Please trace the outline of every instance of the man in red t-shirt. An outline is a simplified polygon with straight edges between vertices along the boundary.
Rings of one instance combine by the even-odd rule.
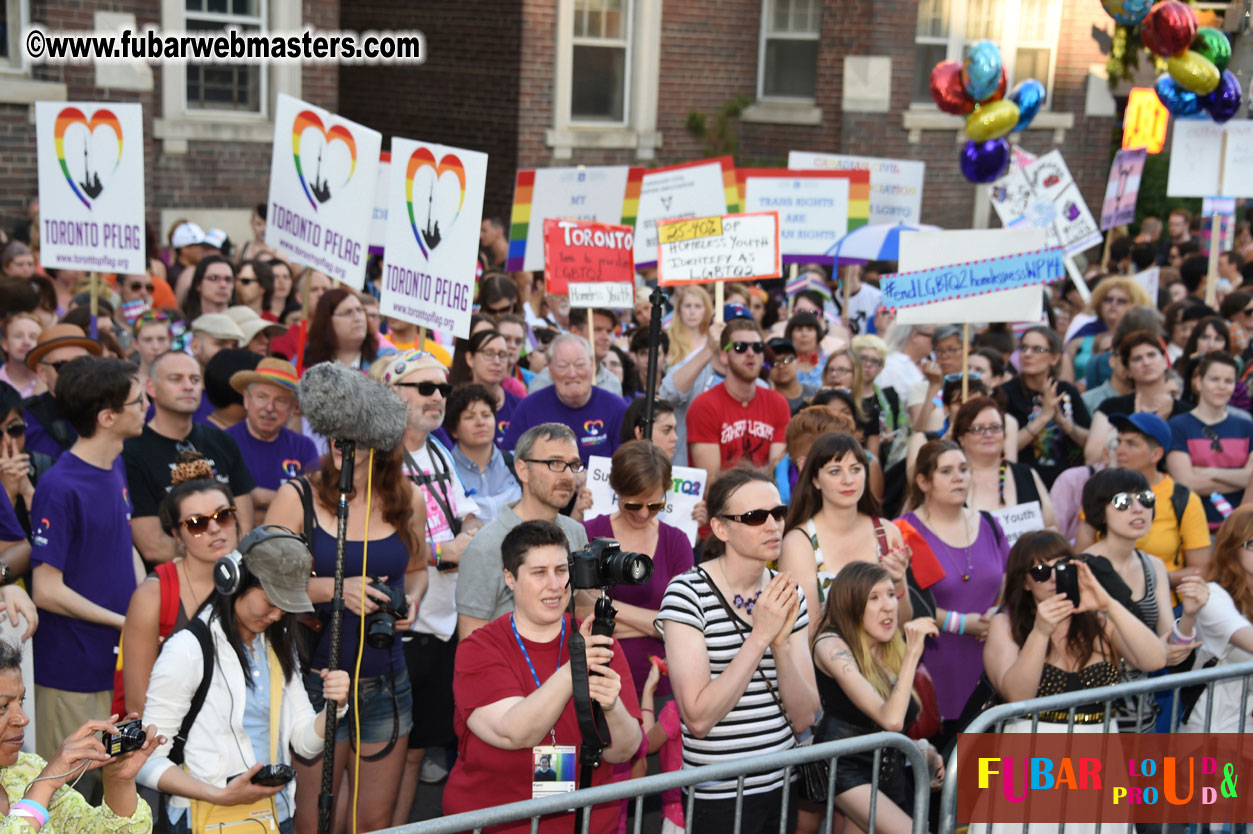
[[[722,333],[720,343],[728,370],[724,382],[697,396],[693,401],[686,416],[689,459],[693,467],[706,469],[710,482],[722,471],[742,459],[749,459],[755,467],[773,467],[785,454],[785,433],[791,412],[787,400],[775,391],[758,386],[757,381],[763,366],[765,345],[760,328],[752,319],[737,318],[728,323]]]

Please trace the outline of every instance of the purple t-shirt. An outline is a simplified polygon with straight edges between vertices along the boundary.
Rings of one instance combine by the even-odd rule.
[[[23,411],[23,419],[27,426],[25,444],[25,451],[30,452],[38,452],[46,455],[54,460],[60,457],[68,446],[64,447],[45,429],[43,424],[29,408]],[[73,428],[63,419],[62,423],[71,444],[77,439],[77,435]],[[50,393],[46,392],[34,399],[42,404],[54,400]],[[55,408],[55,403],[51,403],[53,411],[59,415],[59,409]]]
[[[657,549],[653,555],[654,574],[647,584],[638,586],[622,584],[613,589],[613,601],[656,611],[660,610],[666,587],[672,578],[691,569],[694,564],[693,550],[686,534],[682,530],[660,521]],[[632,672],[632,677],[639,696],[649,672],[649,655],[665,657],[665,649],[663,640],[647,637],[621,639],[620,643]],[[599,537],[615,538],[609,515],[603,515],[583,522],[589,540]],[[668,695],[671,690],[668,677],[662,676],[657,687],[657,695]]]
[[[282,426],[277,438],[272,441],[265,441],[257,438],[248,431],[246,421],[241,421],[224,431],[236,440],[242,459],[259,488],[274,490],[290,479],[314,471],[319,461],[319,455],[315,444],[310,438]]]
[[[590,399],[582,408],[571,409],[558,398],[555,386],[547,386],[523,398],[514,410],[500,448],[512,451],[523,433],[532,427],[548,422],[557,422],[567,425],[574,433],[582,461],[586,464],[592,455],[611,457],[620,444],[620,425],[626,405],[622,398],[597,387],[593,387]]]
[[[136,585],[130,525],[131,509],[124,465],[119,454],[110,469],[101,469],[67,451],[39,480],[32,502],[32,566],[45,563],[61,571],[66,586],[88,600],[124,616]],[[112,690],[119,631],[111,627],[72,618],[41,609],[40,626],[34,637],[34,680],[39,685],[73,692],[96,692]]]
[[[20,542],[26,539],[25,532],[21,526],[13,506],[8,497],[6,492],[0,489],[0,529],[0,542],[9,543]]]
[[[500,448],[505,448],[503,444],[505,436],[511,422],[512,415],[523,398],[512,392],[507,388],[502,388],[504,396],[504,402],[502,406],[497,412],[496,416],[497,422],[497,429],[494,443]]]

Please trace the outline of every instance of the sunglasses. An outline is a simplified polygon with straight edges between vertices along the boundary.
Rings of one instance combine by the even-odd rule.
[[[1056,566],[1063,564],[1067,560],[1060,560],[1052,564],[1035,564],[1030,567],[1028,571],[1030,578],[1037,583],[1043,583],[1049,580],[1053,573]]]
[[[960,381],[963,377],[963,373],[958,372],[954,373],[946,374],[943,379],[944,382],[949,383]],[[981,380],[981,374],[976,371],[969,371],[965,376],[972,380]]]
[[[4,428],[4,431],[9,437],[14,438],[22,437],[25,435],[27,427],[26,423],[22,422],[16,422]]]
[[[750,350],[757,354],[764,354],[765,348],[765,344],[761,342],[753,342],[735,341],[728,344],[724,350],[732,350],[738,354],[743,354]]]
[[[503,315],[512,312],[513,308],[513,304],[508,304],[506,305],[494,308],[488,307],[484,311],[492,315]]]
[[[1133,500],[1137,501],[1141,506],[1147,509],[1153,509],[1156,499],[1155,493],[1151,490],[1144,490],[1137,492],[1121,492],[1114,495],[1110,500],[1109,504],[1117,510],[1122,511],[1126,510],[1130,507]]]
[[[1201,429],[1202,434],[1210,443],[1211,450],[1218,453],[1223,452],[1223,446],[1219,437],[1215,429],[1211,426],[1207,425],[1203,425]]]
[[[666,503],[663,499],[662,501],[650,503],[638,502],[621,502],[620,507],[629,512],[637,512],[646,507],[650,514],[656,514],[662,511],[666,508]]]
[[[210,515],[192,515],[178,523],[192,534],[198,537],[204,534],[208,529],[210,521],[216,522],[222,528],[236,521],[237,507],[229,506],[221,509]]]
[[[416,388],[419,394],[423,396],[429,396],[438,391],[442,397],[446,399],[449,395],[452,389],[451,385],[447,383],[436,383],[428,381],[421,382],[404,382],[394,383],[398,387],[411,387]]]
[[[781,522],[786,518],[787,510],[787,505],[780,505],[770,509],[758,509],[736,515],[724,515],[720,516],[723,520],[738,522],[750,526],[762,526],[768,518],[772,518],[777,522]]]
[[[145,284],[137,282],[135,283],[131,283],[127,285],[129,291],[133,293],[143,290],[152,293],[156,287],[151,283]]]
[[[775,365],[784,366],[792,364],[796,361],[796,356],[789,354],[784,354],[777,357],[774,362]]]
[[[254,278],[240,278],[236,281],[239,286],[250,286],[258,281]],[[152,289],[151,285],[148,286],[150,291]]]
[[[51,367],[59,374],[63,369],[71,360],[62,360],[54,362],[41,361],[40,363]]]

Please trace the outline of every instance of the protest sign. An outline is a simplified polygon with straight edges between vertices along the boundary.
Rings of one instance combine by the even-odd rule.
[[[694,547],[696,543],[699,524],[692,520],[692,512],[696,505],[703,497],[708,478],[706,470],[674,465],[672,474],[673,482],[666,489],[666,509],[657,516],[658,520],[680,529],[686,534]],[[609,485],[611,458],[591,455],[588,462],[587,485],[592,494],[593,506],[585,512],[584,517],[590,519],[618,511],[617,496]]]
[[[390,181],[390,152],[384,150],[380,155],[380,160],[377,173],[370,229],[369,246],[369,253],[374,256],[383,254],[385,245]]]
[[[711,217],[659,221],[658,282],[663,285],[671,285],[731,280],[750,281],[781,277],[782,271],[780,256],[778,213],[772,211],[750,214],[736,214]]]
[[[1157,154],[1163,150],[1170,120],[1170,112],[1161,101],[1154,88],[1137,87],[1130,90],[1126,107],[1123,116],[1124,127],[1121,148],[1126,149],[1144,148],[1150,154]]]
[[[783,263],[832,263],[835,258],[827,253],[847,232],[866,224],[869,210],[869,172],[862,170],[825,171],[808,171],[781,169],[737,169],[744,212],[778,211],[779,217],[781,252]]]
[[[1173,197],[1205,197],[1215,195],[1231,197],[1253,197],[1253,121],[1235,120],[1220,124],[1207,120],[1182,120],[1176,120],[1172,139],[1167,188],[1167,195]]]
[[[899,269],[905,273],[968,263],[971,253],[977,253],[982,260],[1045,250],[1045,230],[1022,228],[1006,230],[901,231]],[[895,320],[905,324],[1038,321],[1043,314],[1042,291],[1037,284],[916,306],[902,307]],[[885,276],[880,288],[887,295],[890,276]]]
[[[380,313],[461,338],[468,338],[487,168],[487,155],[479,152],[394,137],[392,141],[392,174],[389,192],[386,255],[381,283]]]
[[[632,308],[634,299],[634,231],[628,226],[549,218],[544,223],[546,292],[569,295],[571,307],[598,307],[610,309]]]
[[[1044,530],[1045,524],[1040,501],[1036,500],[1010,507],[1002,507],[988,512],[999,521],[1006,538],[1006,546],[1011,548],[1022,535],[1028,532]]]
[[[1102,208],[1100,229],[1104,231],[1117,226],[1131,223],[1135,217],[1135,211],[1142,174],[1147,156],[1146,149],[1142,147],[1129,150],[1123,149],[1116,153],[1110,170]]]
[[[989,186],[992,205],[1005,228],[1038,228],[1046,231],[1047,246],[1061,245],[1069,255],[1101,243],[1100,231],[1059,151],[1054,150],[1037,158],[1023,167],[1014,166],[1003,176]]]
[[[359,290],[364,286],[372,216],[361,207],[373,205],[382,134],[288,95],[279,94],[276,112],[265,242],[299,263]]]
[[[803,151],[790,151],[788,158],[788,168],[794,170],[867,170],[870,176],[869,207],[868,223],[872,225],[881,224],[899,224],[916,225],[921,223],[921,200],[925,174],[925,163],[920,161],[833,154]]]
[[[39,203],[39,261],[44,267],[144,275],[148,269],[145,241],[144,154],[141,104],[62,102],[35,102]]]
[[[569,219],[634,226],[644,168],[640,166],[579,166],[518,171],[511,217],[509,251],[506,267],[508,271],[538,271],[544,268],[544,220],[548,218]]]
[[[1053,248],[989,258],[956,264],[939,266],[916,271],[883,275],[881,281],[881,306],[893,310],[973,297],[1006,290],[1040,285],[1061,279],[1065,274],[1061,248]]]
[[[635,223],[635,248],[634,257],[636,269],[655,266],[657,254],[657,220],[717,215],[738,212],[738,186],[732,156],[716,158],[650,170],[643,174]]]
[[[1145,291],[1149,299],[1157,299],[1159,290],[1160,278],[1160,267],[1155,266],[1135,274],[1131,276]]]

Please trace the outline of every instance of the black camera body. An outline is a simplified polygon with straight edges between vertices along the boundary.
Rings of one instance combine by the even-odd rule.
[[[250,783],[271,787],[283,786],[295,778],[295,771],[291,766],[284,764],[266,764],[251,778]]]
[[[614,539],[598,538],[591,541],[584,550],[571,553],[568,560],[571,584],[572,589],[605,589],[619,584],[640,585],[647,583],[653,574],[653,560],[645,555],[621,550],[619,543]]]
[[[1065,558],[1054,564],[1055,587],[1058,593],[1064,593],[1077,608],[1080,604],[1080,593],[1078,577],[1078,562]]]
[[[146,742],[146,735],[140,719],[137,718],[117,725],[118,734],[104,734],[103,742],[105,749],[109,756],[114,757],[128,753],[143,747]]]
[[[408,604],[403,589],[393,588],[381,582],[376,578],[371,577],[369,588],[382,592],[388,596],[387,601],[375,599],[380,608],[366,618],[366,642],[374,649],[389,649],[395,640],[395,626],[398,620],[404,619],[408,614]]]

